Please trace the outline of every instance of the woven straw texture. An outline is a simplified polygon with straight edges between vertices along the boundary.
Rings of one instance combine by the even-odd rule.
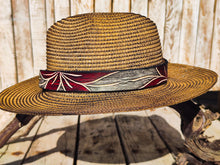
[[[47,69],[55,71],[78,71],[111,70],[120,70],[142,68],[156,65],[162,63],[162,57],[161,46],[157,29],[155,24],[148,18],[136,14],[110,13],[96,13],[94,14],[84,14],[64,19],[56,23],[48,30],[47,37]]]
[[[103,14],[100,13],[96,14],[84,14],[66,18],[56,23],[48,30],[47,37],[47,69],[53,71],[78,71],[119,70],[144,68],[157,65],[163,62],[159,37],[155,24],[149,19],[139,15],[128,13],[121,13]],[[212,71],[206,69],[184,65],[168,63],[168,79],[167,83],[159,86],[146,89],[130,91],[90,93],[64,92],[57,92],[45,91],[39,88],[39,78],[38,76],[15,85],[3,91],[0,95],[0,108],[9,111],[26,114],[41,114],[50,115],[73,114],[89,114],[113,112],[143,110],[158,107],[176,104],[196,97],[208,91],[215,83],[217,79],[217,74]]]

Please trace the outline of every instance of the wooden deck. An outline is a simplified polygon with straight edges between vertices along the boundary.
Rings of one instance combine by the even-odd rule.
[[[142,111],[136,112],[110,114],[71,116],[46,116],[37,123],[28,136],[21,138],[15,142],[4,146],[0,151],[0,164],[15,165],[19,164],[42,165],[48,165],[61,164],[65,165],[74,164],[80,165],[95,164],[115,164],[162,165],[171,165],[175,162],[175,158],[179,152],[182,152],[184,147],[184,139],[180,130],[180,119],[178,114],[170,108],[166,107],[155,110]],[[216,121],[206,132],[216,138],[220,139],[220,130],[216,128],[220,128],[220,122]]]

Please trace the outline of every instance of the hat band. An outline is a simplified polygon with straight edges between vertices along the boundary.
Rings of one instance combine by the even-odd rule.
[[[166,82],[167,82],[167,60],[161,65],[157,66],[148,68],[130,70],[114,71],[106,71],[84,72],[76,72],[56,71],[40,70],[39,86],[44,89],[53,91],[72,92],[97,92],[124,91],[142,89],[157,86]]]

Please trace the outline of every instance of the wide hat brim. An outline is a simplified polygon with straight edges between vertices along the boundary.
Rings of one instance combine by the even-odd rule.
[[[45,91],[39,88],[39,78],[38,76],[25,81],[21,82],[6,89],[0,93],[0,109],[1,109],[21,114],[39,114],[50,115],[73,114],[91,114],[104,113],[128,111],[144,110],[164,106],[168,106],[189,100],[207,92],[217,81],[217,75],[215,72],[202,68],[185,65],[168,63],[168,79],[167,83],[159,86],[146,89],[130,91],[111,92],[89,93],[63,92],[59,92]]]

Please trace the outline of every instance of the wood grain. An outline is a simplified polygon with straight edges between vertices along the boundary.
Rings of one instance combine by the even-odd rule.
[[[89,13],[94,11],[93,6],[93,0],[82,0],[84,1],[78,0],[71,0],[71,14],[72,16],[78,14]]]
[[[112,0],[104,0],[106,1],[100,0],[95,0],[95,12],[111,12],[112,11],[111,6],[112,8]]]
[[[220,90],[220,58],[220,1],[218,0],[217,0],[215,6],[215,15],[213,31],[213,36],[211,54],[211,60],[210,69],[211,69],[218,73],[218,75],[219,75],[217,84],[213,87],[213,90]],[[219,95],[219,99],[220,101],[220,97]],[[220,103],[219,104],[220,106]]]
[[[130,164],[150,165],[153,164],[171,164],[175,161],[164,143],[159,136],[157,132],[151,122],[149,118],[143,110],[139,112],[125,113],[125,115],[121,114],[120,114],[116,116],[116,120],[118,124],[119,130],[127,157]],[[159,119],[163,120],[160,116]]]
[[[53,25],[55,21],[55,17],[54,4],[54,0],[46,0],[45,4],[46,2],[46,23],[47,29],[52,25]]]
[[[0,17],[1,21],[0,26],[0,91],[16,83],[17,82],[16,63],[16,58],[14,53],[15,51],[14,41],[13,30],[13,24],[11,14],[12,14],[11,7],[11,1],[1,1],[0,10]],[[1,130],[14,118],[15,114],[13,113],[6,112],[1,110],[0,113],[0,130]]]
[[[182,0],[167,0],[166,8],[165,21],[164,39],[163,48],[163,55],[168,61],[173,62],[178,62],[179,52],[180,51],[179,48],[180,34],[181,24],[182,6]]]
[[[196,1],[186,0],[184,1],[183,2],[183,7],[182,24],[181,29],[180,46],[179,63],[194,65],[195,51],[196,45],[196,41],[198,24],[199,6],[199,1]]]
[[[147,17],[148,15],[148,0],[131,0],[131,12],[140,14]]]
[[[158,132],[160,134],[161,138],[167,146],[172,153],[176,156],[177,156],[179,152],[183,152],[184,148],[184,137],[181,130],[181,122],[180,115],[173,109],[169,107],[161,107],[163,108],[158,108],[147,111],[146,112],[155,128]]]
[[[33,75],[33,63],[32,48],[31,41],[29,11],[29,4],[28,0],[22,0],[20,1],[12,0],[12,7],[14,24],[14,26],[15,45],[17,64],[18,80],[19,82],[32,77]]]
[[[16,58],[14,53],[15,51],[14,41],[13,30],[13,24],[11,16],[12,12],[11,9],[11,5],[10,1],[2,1],[0,7],[0,11],[1,15],[0,16],[1,20],[0,29],[0,74],[0,90],[4,89],[16,83],[17,82],[16,65]]]
[[[162,47],[163,49],[164,35],[165,18],[165,11],[166,7],[165,7],[166,5],[165,0],[158,0],[156,1],[152,0],[148,2],[149,4],[148,17],[153,20],[156,24],[158,29],[159,34]]]
[[[45,17],[46,19],[45,12],[45,5],[44,0],[29,0],[30,10],[31,29],[32,46],[33,56],[34,75],[38,75],[40,69],[46,69],[46,22]]]
[[[67,0],[54,0],[54,4],[55,16],[55,21],[58,21],[66,17],[70,16],[70,4],[69,2],[71,1]]]
[[[114,0],[113,3],[113,12],[130,12],[130,0]]]
[[[13,143],[9,144],[10,145],[5,145],[4,147],[0,149],[0,164],[22,164],[23,161],[28,151],[34,137],[40,125],[40,122],[38,122],[31,131],[28,136],[24,137],[20,139],[19,139]]]
[[[75,141],[77,122],[77,116],[49,116],[44,118],[44,120],[36,136],[36,138],[31,147],[25,159],[24,163],[33,164],[54,164],[56,161],[56,164],[73,164],[73,158],[75,146]]]
[[[111,113],[110,114],[92,115],[81,115],[80,126],[79,147],[77,164],[80,165],[101,164],[125,164],[124,156],[121,148],[119,138],[117,132],[115,123]]]
[[[195,65],[200,67],[209,68],[210,64],[211,48],[212,39],[212,35],[214,16],[214,12],[213,14],[214,8],[214,4],[215,0],[210,0],[208,4],[207,1],[203,0],[201,0],[200,3],[199,19],[198,26],[197,38],[196,45],[195,63]]]

